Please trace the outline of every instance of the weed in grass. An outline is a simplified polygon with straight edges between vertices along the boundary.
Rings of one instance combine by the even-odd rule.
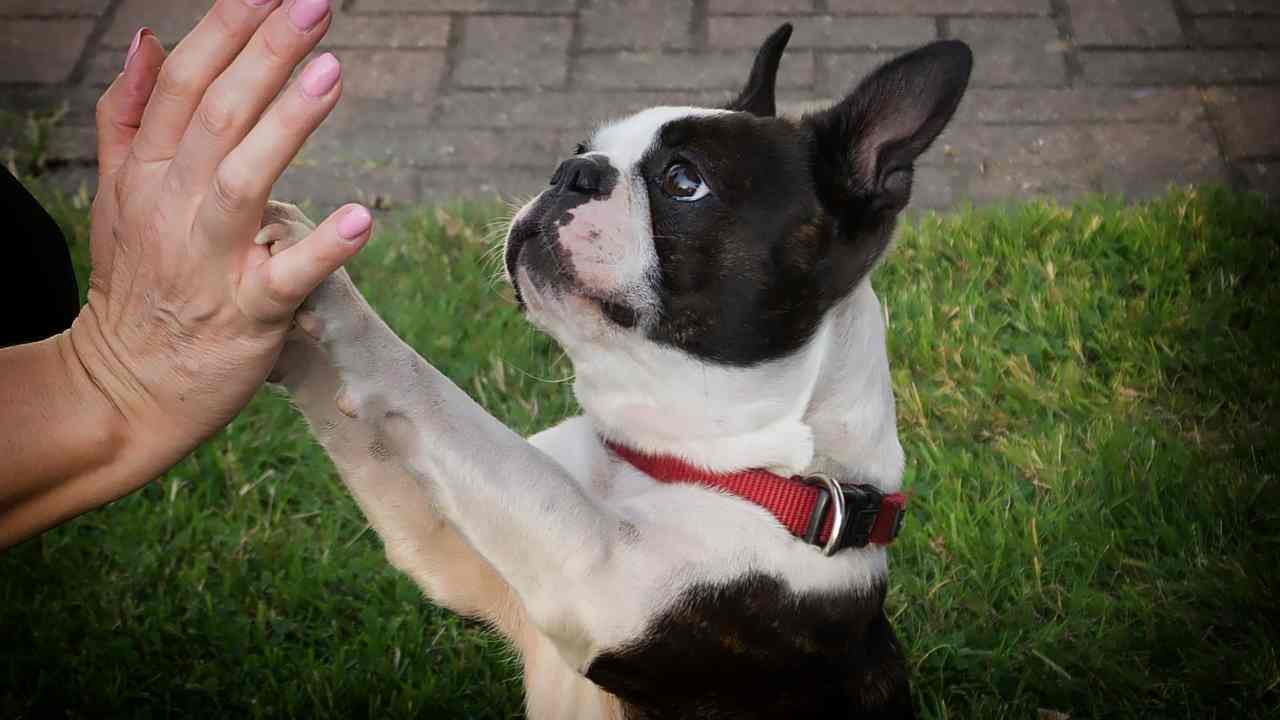
[[[912,505],[904,534],[892,552],[890,609],[913,666],[917,702],[925,718],[1031,718],[1040,708],[1080,718],[1280,717],[1280,594],[1280,430],[1280,221],[1257,200],[1219,190],[1188,190],[1133,208],[1097,199],[1067,207],[1038,203],[916,217],[874,278],[884,304]],[[302,423],[281,397],[264,392],[225,430],[144,491],[0,555],[0,716],[86,716],[519,717],[518,671],[497,639],[431,606],[382,559],[380,546]],[[381,230],[353,266],[355,280],[396,330],[501,419],[526,434],[577,412],[565,382],[573,370],[555,346],[521,320],[485,257],[492,206],[452,205],[410,212]],[[71,241],[84,286],[86,227],[84,203],[45,195]]]

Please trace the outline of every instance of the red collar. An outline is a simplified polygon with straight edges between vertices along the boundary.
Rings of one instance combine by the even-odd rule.
[[[754,469],[730,473],[708,472],[674,457],[649,455],[612,442],[605,442],[612,452],[655,480],[667,483],[691,483],[725,491],[743,498],[768,510],[794,535],[822,548],[828,556],[848,547],[862,547],[869,543],[886,545],[893,541],[901,526],[906,500],[902,493],[884,494],[872,486],[839,483],[823,476],[785,478],[761,469]],[[832,532],[838,518],[841,524],[833,539]]]

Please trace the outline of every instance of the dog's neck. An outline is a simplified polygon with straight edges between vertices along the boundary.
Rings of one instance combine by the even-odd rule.
[[[633,336],[563,343],[576,368],[575,394],[603,437],[647,453],[671,455],[713,471],[730,471],[763,466],[780,474],[823,472],[838,478],[873,484],[890,493],[899,489],[904,457],[897,438],[895,412],[885,345],[885,328],[880,306],[868,280],[863,282],[849,297],[832,309],[814,337],[802,350],[788,357],[750,368],[724,368]]]

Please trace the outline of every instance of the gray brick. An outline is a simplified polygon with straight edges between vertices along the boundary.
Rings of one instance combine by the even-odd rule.
[[[312,216],[317,220],[346,202],[360,202],[376,209],[393,207],[417,200],[419,193],[419,170],[400,167],[357,168],[330,164],[300,164],[295,162],[285,172],[273,189],[272,196],[278,200],[314,206],[318,211]]]
[[[95,121],[95,105],[102,92],[97,88],[78,86],[71,87],[48,85],[0,85],[0,118],[10,114],[15,114],[21,117],[31,113],[50,114],[55,112],[61,114],[61,122],[68,125],[92,126]]]
[[[419,177],[420,187],[418,197],[419,201],[440,202],[463,197],[489,199],[494,198],[506,201],[522,203],[547,187],[551,169],[544,172],[525,169],[497,169],[490,171],[423,171]]]
[[[1280,54],[1258,51],[1090,51],[1079,54],[1086,81],[1100,85],[1163,85],[1205,83],[1226,83],[1280,79]]]
[[[1104,88],[1083,87],[1058,89],[991,89],[975,88],[968,91],[953,123],[1070,123],[1110,121],[1192,120],[1204,114],[1197,90],[1189,88]]]
[[[614,88],[630,90],[660,90],[664,89],[689,90],[718,89],[738,90],[744,85],[752,64],[753,52],[734,52],[707,54],[670,54],[622,52],[599,55],[581,55],[575,59],[575,76],[585,88]],[[813,54],[802,51],[786,55],[779,72],[778,83],[779,88],[812,87],[814,80]]]
[[[115,12],[110,26],[102,39],[103,44],[110,47],[127,48],[137,30],[144,25],[150,28],[161,42],[168,46],[173,46],[189,33],[209,9],[210,4],[201,2],[157,2],[153,0],[124,0]]]
[[[950,207],[955,201],[955,191],[959,181],[953,174],[941,168],[924,166],[915,168],[912,187],[912,195],[909,208],[919,210],[941,210]]]
[[[444,48],[448,42],[450,20],[448,16],[419,16],[415,15],[395,16],[358,15],[343,13],[335,17],[321,45],[321,49],[331,49],[351,47],[365,47],[390,49],[407,48]]]
[[[1049,172],[1040,164],[1029,165],[1005,162],[982,166],[969,176],[957,199],[970,201],[977,205],[996,204],[1019,200],[1052,198],[1064,203],[1097,191],[1097,171],[1087,159],[1074,158],[1056,166]]]
[[[1209,91],[1207,96],[1215,122],[1222,135],[1223,143],[1229,156],[1233,158],[1242,158],[1268,156],[1280,156],[1280,132],[1277,119],[1280,115],[1280,87],[1263,88],[1216,88]]]
[[[353,11],[358,12],[372,12],[419,13],[434,14],[444,12],[514,12],[534,14],[569,14],[575,9],[575,0],[355,0]]]
[[[1087,128],[1073,125],[1016,126],[950,126],[920,161],[924,164],[958,165],[975,169],[1005,165],[1049,168],[1071,163],[1078,157],[1089,155],[1090,139]]]
[[[614,48],[644,49],[665,48],[689,48],[692,42],[693,0],[590,0],[579,13],[579,39],[581,47],[589,49]]]
[[[1195,14],[1251,13],[1256,14],[1280,14],[1280,4],[1273,0],[1181,0],[1184,8],[1189,12]]]
[[[950,22],[950,36],[969,42],[975,53],[975,68],[972,82],[973,86],[1062,85],[1066,82],[1065,52],[1066,48],[1060,40],[1054,23],[1047,19],[957,19]]]
[[[426,50],[344,50],[340,55],[343,71],[343,98],[393,98],[396,102],[426,108],[431,102],[445,66],[444,51]]]
[[[464,19],[463,41],[453,76],[454,83],[463,86],[508,87],[561,85],[565,82],[568,64],[568,49],[573,21],[561,18],[540,18],[520,16],[470,16]]]
[[[1241,163],[1238,168],[1245,177],[1250,190],[1264,195],[1274,200],[1280,199],[1280,162],[1274,161]]]
[[[58,83],[67,80],[81,55],[94,24],[93,20],[6,20],[4,30],[0,35],[0,82]]]
[[[832,13],[875,14],[968,15],[994,14],[1007,15],[1049,15],[1051,7],[1049,0],[897,0],[828,0],[827,5]]]
[[[1089,128],[1102,163],[1100,185],[1101,191],[1133,200],[1147,199],[1162,194],[1170,184],[1197,184],[1226,182],[1227,175],[1212,132],[1207,122],[1189,124],[1122,124],[1095,126]]]
[[[109,4],[109,0],[5,0],[0,6],[0,16],[26,16],[30,17],[41,16],[101,15]]]
[[[709,0],[708,10],[710,14],[757,14],[805,12],[812,12],[814,8],[813,0]]]
[[[1132,45],[1153,46],[1179,44],[1183,39],[1178,19],[1171,0],[1067,0],[1076,42],[1083,45],[1111,46],[1116,45]]]
[[[122,70],[126,54],[126,50],[118,49],[102,49],[92,53],[87,62],[83,83],[99,92],[109,85]]]
[[[437,103],[438,119],[443,127],[522,127],[575,130],[585,137],[589,130],[608,120],[622,117],[645,108],[661,105],[717,106],[728,100],[731,93],[725,91],[693,92],[663,91],[618,93],[610,92],[541,92],[527,93],[482,91],[453,93],[440,97]]]
[[[855,85],[872,71],[894,57],[894,53],[874,52],[862,52],[860,53],[833,53],[823,54],[819,59],[820,91],[829,97],[842,96],[853,89]]]
[[[364,167],[398,166],[407,167],[482,167],[503,166],[536,168],[550,172],[557,160],[568,155],[570,150],[556,132],[521,130],[410,128],[370,130],[362,127],[326,129],[321,129],[307,144],[306,157],[345,166]]]
[[[1259,17],[1197,17],[1192,19],[1192,28],[1202,44],[1209,47],[1257,46],[1280,46],[1280,17],[1269,18]]]
[[[795,31],[789,43],[790,48],[821,48],[828,49],[894,47],[912,47],[926,43],[936,38],[936,26],[932,19],[915,17],[886,17],[858,18],[823,16],[794,18]],[[771,17],[711,17],[708,22],[709,45],[718,48],[756,48],[766,36],[778,28],[781,23],[779,18]]]

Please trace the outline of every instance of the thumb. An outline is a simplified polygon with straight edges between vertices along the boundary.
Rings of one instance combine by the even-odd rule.
[[[254,267],[244,278],[241,307],[246,314],[263,322],[272,323],[287,321],[313,290],[364,246],[370,237],[373,221],[370,212],[359,204],[349,204],[334,212],[305,238]]]

